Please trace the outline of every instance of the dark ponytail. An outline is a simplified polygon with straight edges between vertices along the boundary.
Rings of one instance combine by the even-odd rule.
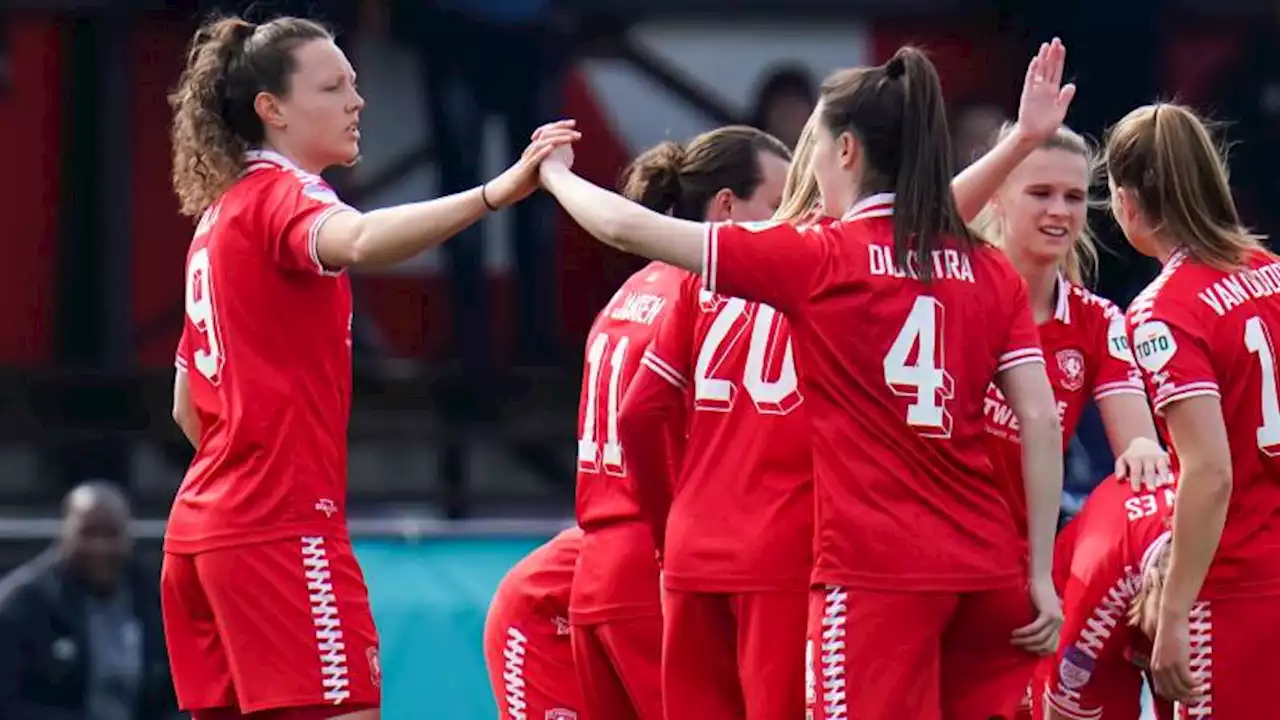
[[[197,30],[188,49],[186,65],[176,87],[167,98],[173,113],[171,132],[173,159],[173,183],[183,214],[197,217],[219,197],[242,172],[244,151],[263,142],[265,131],[253,105],[256,95],[264,91],[283,97],[288,93],[290,79],[296,68],[293,52],[300,44],[313,39],[332,39],[332,34],[319,24],[299,18],[281,17],[259,26],[234,16],[210,21]]]
[[[930,256],[946,237],[954,237],[968,250],[979,242],[963,222],[951,191],[952,155],[940,80],[932,63],[918,48],[902,47],[883,66],[837,71],[824,82],[822,90],[823,122],[833,135],[851,131],[861,143],[864,155],[862,193],[895,192],[894,257],[900,267],[916,266],[920,280],[931,282],[934,268]],[[919,257],[917,263],[908,263],[912,251]]]
[[[791,152],[781,141],[757,129],[744,126],[727,126],[698,135],[684,145],[668,141],[642,152],[624,172],[621,184],[623,195],[657,212],[666,213],[681,219],[700,221],[704,219],[707,205],[721,189],[728,189],[743,200],[752,196],[763,179],[758,159],[761,152],[769,152],[789,161]]]

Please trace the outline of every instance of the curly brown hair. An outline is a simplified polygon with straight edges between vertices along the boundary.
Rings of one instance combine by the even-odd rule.
[[[292,17],[279,17],[259,26],[236,17],[212,19],[197,30],[188,49],[186,65],[176,87],[167,98],[173,113],[171,132],[173,159],[172,181],[183,214],[194,217],[201,214],[241,175],[245,151],[262,143],[266,132],[253,104],[260,91],[283,97],[289,92],[289,81],[296,69],[294,50],[309,40],[333,40],[332,32],[314,21]]]

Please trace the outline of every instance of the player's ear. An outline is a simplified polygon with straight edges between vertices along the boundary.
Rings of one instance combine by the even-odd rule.
[[[732,190],[725,188],[721,188],[712,198],[707,209],[706,217],[709,221],[718,222],[732,219],[733,207],[736,197]]]
[[[279,98],[268,92],[259,92],[254,99],[254,109],[264,126],[282,130],[287,124],[285,116]]]
[[[851,171],[857,167],[862,158],[863,149],[857,137],[851,132],[846,130],[842,132],[835,138],[834,145],[839,165],[843,170]]]

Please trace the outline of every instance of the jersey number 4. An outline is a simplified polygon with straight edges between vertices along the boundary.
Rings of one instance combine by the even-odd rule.
[[[932,296],[919,296],[915,301],[906,319],[883,362],[884,381],[896,395],[912,398],[912,402],[907,406],[906,422],[923,437],[948,438],[952,431],[952,417],[944,404],[954,396],[954,379],[944,368],[945,358],[942,329],[944,313],[943,305]]]
[[[786,415],[800,405],[803,399],[798,387],[798,380],[790,338],[783,339],[781,319],[773,308],[764,304],[757,305],[749,325],[741,325],[738,320],[747,310],[747,302],[738,298],[725,298],[719,306],[717,314],[707,331],[697,357],[695,369],[695,409],[726,412],[733,407],[737,387],[733,380],[715,377],[730,348],[738,342],[744,330],[749,327],[750,337],[741,383],[759,413],[773,415]],[[766,379],[766,368],[776,369],[777,379]],[[704,301],[713,296],[706,292]]]
[[[220,384],[220,374],[225,360],[215,315],[209,255],[207,248],[202,248],[192,253],[187,263],[185,295],[185,311],[196,331],[204,338],[204,348],[195,348],[192,352],[191,363],[198,372],[215,385]]]
[[[582,430],[578,440],[578,468],[584,472],[605,472],[611,475],[621,476],[625,474],[623,450],[619,437],[618,422],[621,395],[623,391],[621,375],[625,364],[629,341],[627,337],[619,338],[612,352],[608,353],[610,337],[603,333],[596,336],[589,347],[586,360],[587,372]],[[600,440],[600,397],[602,390],[605,398],[604,413],[603,444]],[[609,355],[607,374],[604,367],[605,354]]]

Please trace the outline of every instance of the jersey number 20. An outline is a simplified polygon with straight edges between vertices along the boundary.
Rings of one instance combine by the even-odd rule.
[[[214,385],[220,384],[220,374],[225,359],[215,316],[210,260],[207,247],[192,252],[187,265],[185,291],[185,308],[187,316],[204,341],[204,348],[193,348],[191,361],[194,368]]]
[[[907,406],[906,423],[923,437],[948,438],[952,431],[952,417],[945,407],[945,402],[954,396],[954,379],[944,368],[945,357],[942,331],[944,308],[940,302],[931,296],[919,296],[915,301],[906,319],[883,362],[884,380],[896,395],[912,398],[912,402]]]
[[[781,319],[772,307],[762,304],[756,306],[754,316],[747,327],[750,333],[747,357],[740,382],[759,413],[770,415],[787,415],[804,401],[798,387],[798,380],[790,339],[780,343]],[[737,321],[747,311],[747,302],[739,298],[725,298],[719,306],[717,314],[707,331],[697,357],[695,369],[695,409],[726,412],[733,407],[737,387],[734,380],[714,377],[725,356],[721,349],[727,344],[730,348],[738,341],[744,329]],[[777,379],[770,380],[765,378],[767,368],[777,368]],[[703,298],[714,297],[709,292]]]

